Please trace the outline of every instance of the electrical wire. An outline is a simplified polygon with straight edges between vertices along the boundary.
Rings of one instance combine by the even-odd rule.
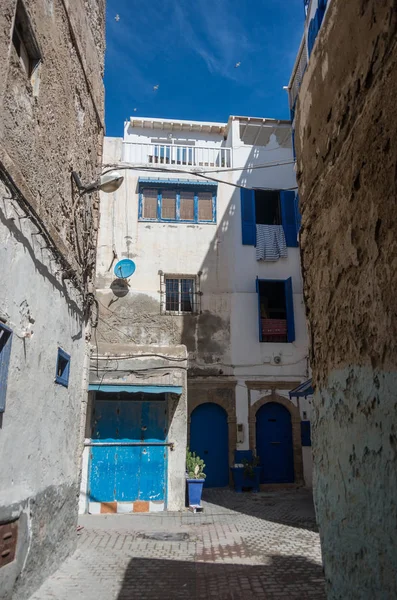
[[[108,164],[103,166],[107,168],[101,175],[104,175],[116,168],[119,170],[130,170],[152,172],[187,174],[197,176],[210,181],[227,185],[240,189],[252,189],[239,184],[211,177],[205,174],[205,172],[200,172],[184,170],[173,168],[168,169],[166,168],[154,167],[136,166],[132,165],[126,166],[122,164]],[[255,187],[256,190],[271,191],[289,191],[298,190],[298,185],[293,187],[285,188]],[[281,163],[277,164],[260,166],[259,168],[263,168],[279,166],[283,164],[291,164],[289,163]],[[247,169],[238,169],[242,171]],[[295,161],[291,161],[293,164]]]
[[[172,361],[179,362],[183,362],[188,360],[187,357],[183,358],[179,358],[169,357],[169,356],[156,353],[149,353],[145,354],[137,354],[129,355],[117,356],[117,360],[125,360],[138,358],[157,357]],[[112,360],[111,356],[104,356],[98,355],[95,357],[99,360]]]

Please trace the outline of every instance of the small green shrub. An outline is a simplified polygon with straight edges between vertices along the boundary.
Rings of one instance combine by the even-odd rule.
[[[254,468],[259,466],[260,465],[260,461],[259,457],[255,456],[254,456],[251,461],[244,459],[243,458],[242,463],[244,466],[244,476],[249,479],[254,479],[255,473]]]
[[[204,461],[197,456],[195,452],[191,452],[187,448],[186,461],[186,469],[189,479],[205,479],[206,477],[203,471],[205,467]]]

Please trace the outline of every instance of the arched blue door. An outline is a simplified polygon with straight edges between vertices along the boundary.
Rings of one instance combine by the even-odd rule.
[[[228,431],[227,414],[225,410],[217,404],[211,403],[206,403],[198,406],[191,414],[190,439],[190,450],[195,453],[203,459],[206,465],[205,472],[207,476],[205,482],[205,487],[223,487],[228,485],[229,481],[228,446]]]
[[[291,414],[283,405],[276,403],[267,403],[258,410],[256,417],[256,447],[262,468],[261,475],[261,483],[290,483],[294,482],[294,471]]]

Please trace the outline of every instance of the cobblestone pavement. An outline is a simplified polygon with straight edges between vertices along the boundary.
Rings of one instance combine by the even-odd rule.
[[[319,538],[316,528],[310,492],[302,490],[236,494],[230,490],[208,490],[205,495],[204,509],[202,513],[154,513],[150,514],[83,516],[80,523],[85,527],[78,535],[78,549],[44,585],[32,596],[31,600],[238,600],[264,599],[268,600],[295,599],[321,600],[325,598]]]

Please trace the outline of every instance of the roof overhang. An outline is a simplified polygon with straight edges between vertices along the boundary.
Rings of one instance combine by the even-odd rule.
[[[170,131],[195,132],[199,132],[223,135],[226,131],[227,123],[196,121],[190,121],[175,119],[167,119],[144,117],[137,118],[135,117],[130,117],[129,122],[130,126],[134,128],[155,129]]]
[[[155,187],[159,185],[194,187],[217,188],[217,183],[209,181],[203,180],[191,180],[179,178],[157,178],[139,177],[138,182],[139,186],[143,184],[149,187]]]
[[[130,393],[139,393],[156,394],[173,393],[178,395],[182,394],[183,390],[182,386],[151,385],[126,385],[104,384],[89,384],[88,389],[90,391],[98,391],[106,393],[119,393],[123,392]]]
[[[298,398],[302,397],[306,398],[308,396],[313,395],[314,391],[313,388],[312,379],[309,379],[298,386],[289,392],[290,400],[294,397]]]

